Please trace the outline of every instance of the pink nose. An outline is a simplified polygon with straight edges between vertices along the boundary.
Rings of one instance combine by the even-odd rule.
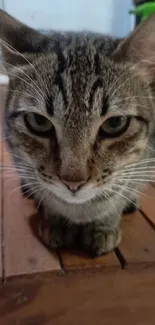
[[[72,192],[76,192],[84,183],[85,185],[85,181],[80,181],[76,182],[75,180],[75,182],[71,181],[66,181],[68,180],[61,179],[61,180]]]

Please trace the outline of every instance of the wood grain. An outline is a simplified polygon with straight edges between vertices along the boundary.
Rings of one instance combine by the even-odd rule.
[[[2,191],[3,177],[2,173],[3,157],[3,114],[4,110],[6,93],[7,87],[3,85],[0,85],[0,281],[2,280],[3,272],[3,248],[2,250],[3,243],[3,226],[2,228],[3,220],[3,210],[2,212],[3,204],[3,195]]]
[[[2,278],[2,170],[0,167],[0,282]],[[1,138],[2,140],[2,134],[0,138],[0,166],[2,166],[2,142]],[[1,128],[0,131],[1,132]],[[1,135],[2,133],[0,133]]]
[[[35,236],[30,226],[32,223],[31,217],[35,214],[35,211],[32,200],[27,200],[22,197],[19,191],[19,183],[18,178],[16,173],[14,172],[13,178],[10,179],[4,176],[4,219],[5,253],[5,277],[22,275],[25,274],[30,274],[60,270],[60,264],[57,256],[49,252],[39,241]],[[5,145],[4,150],[4,163],[6,164],[11,162],[11,158]]]
[[[2,135],[2,127],[0,122],[0,282],[2,278],[2,168],[1,168],[3,161],[2,154],[3,150]],[[1,105],[2,107],[1,100],[1,90],[0,93],[0,111],[1,109]]]
[[[154,267],[155,265],[155,232],[154,230],[145,219],[141,214],[141,213],[137,211],[131,215],[124,216],[123,219],[123,223],[122,227],[123,229],[123,233],[122,240],[120,246],[120,250],[125,259],[129,265],[129,266],[134,267],[134,264],[140,264],[140,266],[148,264],[153,262]]]
[[[113,275],[109,274],[104,275],[101,271],[96,274],[80,272],[66,275],[61,277],[46,278],[29,280],[16,280],[3,286],[0,291],[0,315],[1,324],[6,325],[61,325],[67,324],[70,325],[104,325],[132,325],[155,325],[155,272],[146,270],[141,272],[130,273],[124,270],[113,272]]]
[[[110,267],[120,267],[120,264],[114,252],[111,253],[104,256],[99,257],[95,258],[89,258],[88,256],[84,255],[80,255],[74,252],[75,253],[67,252],[62,252],[60,256],[61,256],[61,260],[64,268],[66,271],[76,270],[83,269],[87,269],[100,268],[105,269],[105,267],[108,272]]]

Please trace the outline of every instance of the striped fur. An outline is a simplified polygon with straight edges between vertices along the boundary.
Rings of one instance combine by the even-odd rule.
[[[120,220],[123,211],[129,209],[128,205],[135,201],[144,184],[141,179],[148,179],[150,174],[139,173],[135,166],[143,167],[149,165],[148,161],[143,164],[144,159],[150,159],[152,151],[148,150],[146,145],[153,147],[154,117],[154,100],[153,96],[154,80],[146,63],[137,68],[138,61],[137,56],[138,50],[148,60],[147,53],[143,53],[143,46],[136,41],[141,38],[141,30],[137,31],[139,38],[135,32],[126,40],[122,41],[98,34],[88,33],[74,33],[70,32],[62,33],[53,32],[48,35],[44,35],[22,24],[0,10],[0,35],[2,39],[3,55],[10,79],[5,115],[5,131],[9,146],[21,178],[21,188],[25,196],[33,196],[41,212],[39,223],[40,234],[46,245],[53,249],[64,247],[76,247],[84,249],[94,256],[103,254],[115,248],[120,243]],[[113,116],[120,116],[128,120],[128,125],[114,136],[107,136],[105,124]],[[41,134],[30,127],[26,116],[31,113],[39,114],[43,117],[38,119],[39,123],[46,119],[51,125],[50,133]],[[71,192],[62,180],[85,183],[75,192]],[[142,30],[147,29],[143,23]],[[150,38],[145,34],[147,42]]]

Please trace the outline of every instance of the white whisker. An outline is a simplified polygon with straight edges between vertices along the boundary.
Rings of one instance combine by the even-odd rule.
[[[147,59],[143,59],[138,62],[136,62],[133,66],[133,63],[129,65],[128,65],[127,69],[125,69],[122,73],[115,81],[112,86],[108,92],[108,94],[110,90],[111,93],[111,91],[119,80],[120,80],[120,78],[124,76],[126,72],[128,72],[132,66],[132,69],[136,67],[137,68],[138,68],[139,65],[143,63],[148,62],[148,60]],[[121,83],[118,86],[114,91],[111,96],[112,98],[116,93],[119,89],[120,89],[123,84],[132,79],[138,75],[139,75],[139,69],[136,70],[136,72],[132,74]],[[151,57],[149,61],[150,63],[151,61]],[[153,59],[153,56],[152,57]]]
[[[26,200],[31,196],[38,192],[40,190],[39,186],[37,189],[37,187],[33,189],[27,197],[27,194],[25,199]],[[28,190],[24,192],[26,193],[24,194],[29,193],[30,190]]]
[[[145,171],[149,170],[147,171],[151,171],[153,172],[155,168],[155,166],[141,166],[139,167],[124,168],[121,170],[119,170],[113,173],[114,174],[119,174],[123,172],[127,172],[138,171],[143,171],[141,172]]]
[[[41,204],[45,197],[45,189],[42,195],[36,208],[37,212],[38,211]]]
[[[32,68],[35,72],[39,79],[39,80],[43,86],[45,85],[48,92],[49,93],[47,86],[44,82],[43,84],[43,81],[37,70],[33,64],[21,53],[16,49],[8,43],[2,39],[1,38],[1,42],[5,47],[5,45],[7,46],[17,53],[19,54],[17,55],[19,55],[24,58],[24,59]]]
[[[40,92],[39,93],[40,95],[41,93],[44,99],[44,95],[45,95],[41,89],[39,87],[30,76],[26,73],[25,72],[24,70],[20,69],[20,68],[13,65],[9,63],[6,62],[4,63],[12,67],[18,71],[19,71],[23,74],[33,83],[34,87],[35,90]],[[16,75],[14,75],[18,78],[18,74],[17,77]]]
[[[149,198],[153,198],[153,195],[152,197],[148,195],[147,194],[142,192],[138,190],[125,185],[124,184],[122,185],[115,183],[112,184],[115,185],[117,187],[119,187],[130,193],[131,193],[131,190],[133,194],[134,193],[138,195],[142,195],[148,197]]]
[[[127,169],[129,167],[138,166],[149,163],[154,163],[155,162],[155,158],[151,158],[149,159],[150,158],[142,160],[141,161],[136,163],[132,163],[128,165],[127,165],[123,168]]]
[[[146,182],[147,183],[151,181],[151,182],[155,181],[155,179],[149,178],[149,179],[135,178],[129,177],[131,178],[123,177],[119,177],[119,181],[124,181],[125,180],[132,181],[136,181],[144,183]]]
[[[116,208],[116,207],[112,201],[111,197],[107,194],[109,193],[106,193],[106,196],[111,205],[115,208],[114,209],[118,215],[118,212]],[[105,194],[105,191],[104,192]]]
[[[112,189],[106,189],[109,190],[115,193],[123,198],[133,204],[138,208],[138,207],[135,202],[131,200],[118,191],[116,191]]]
[[[21,94],[27,97],[28,98],[32,98],[37,102],[38,102],[39,105],[40,103],[39,99],[35,96],[34,97],[31,93],[19,91],[15,89],[16,90],[7,90],[7,92],[13,92],[15,94]]]
[[[146,146],[147,148],[152,151],[155,152],[155,150],[149,146],[147,144]]]
[[[35,91],[36,91],[41,101],[42,100],[44,103],[44,98],[41,94],[33,85],[28,82],[23,78],[19,76],[12,73],[10,73],[10,77],[11,76],[15,77],[22,81],[30,87]]]
[[[12,138],[11,134],[10,136],[4,137],[5,138],[0,138],[0,142],[2,142],[10,138]]]
[[[129,178],[131,174],[131,176],[133,175],[138,177],[139,176],[148,177],[154,174],[153,173],[154,169],[152,172],[152,170],[150,171],[132,171],[124,172],[126,171],[116,174],[112,174],[116,176],[116,175],[119,176],[120,174],[120,178],[122,176],[129,176]]]

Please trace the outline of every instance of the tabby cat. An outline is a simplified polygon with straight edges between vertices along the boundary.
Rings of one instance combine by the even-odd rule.
[[[8,143],[21,179],[21,188],[25,195],[33,197],[40,211],[41,216],[38,220],[39,233],[46,245],[52,249],[76,247],[94,256],[100,255],[110,251],[117,247],[121,238],[120,224],[122,212],[132,208],[132,203],[137,207],[137,198],[145,183],[149,181],[152,172],[154,168],[154,159],[152,155],[155,109],[154,99],[155,63],[155,14],[142,23],[126,39],[120,40],[94,33],[54,32],[44,35],[30,28],[16,20],[1,10],[0,15],[0,34],[5,65],[10,79],[5,112],[5,135],[8,139]]]

